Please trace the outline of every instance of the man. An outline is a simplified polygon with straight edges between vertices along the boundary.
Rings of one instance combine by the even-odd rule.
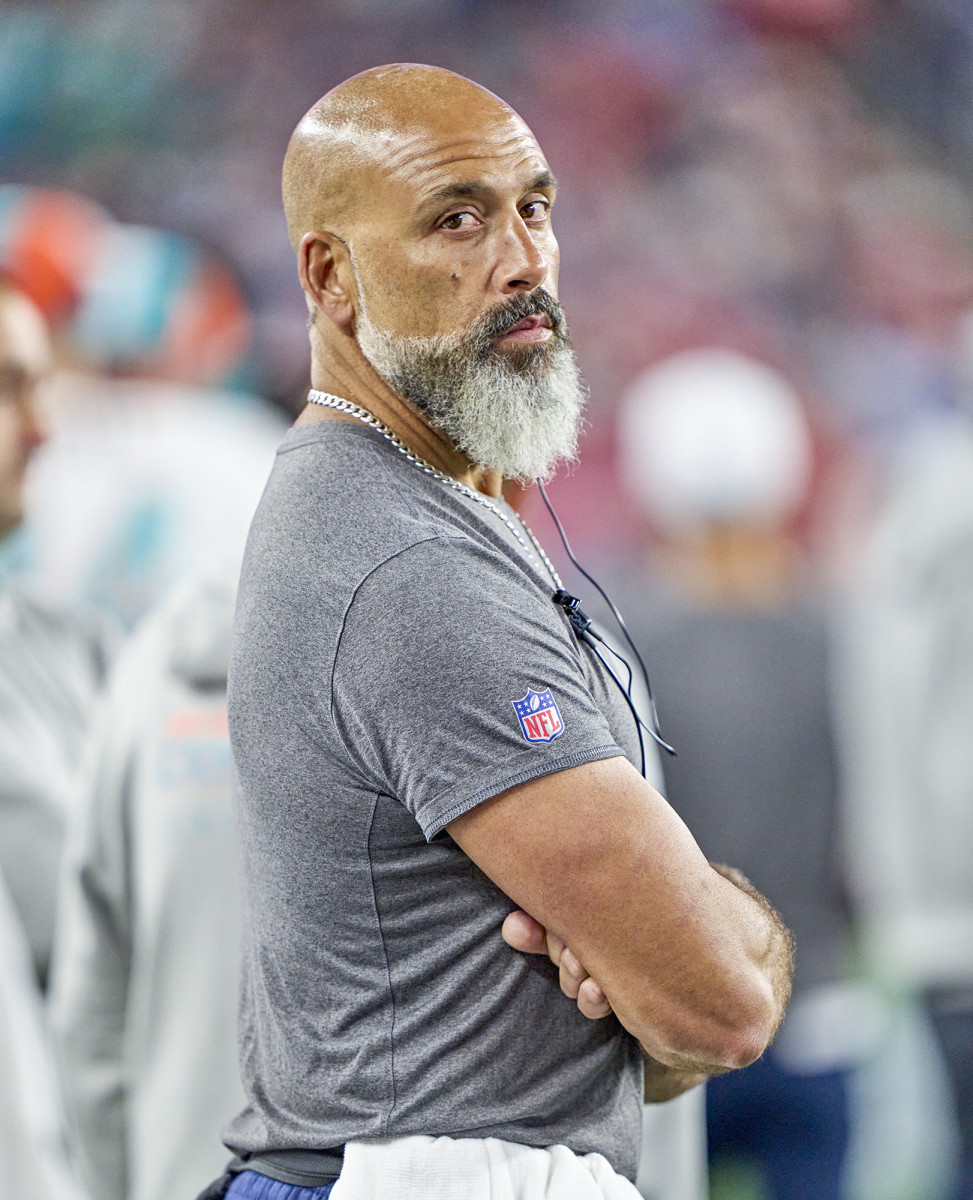
[[[15,536],[24,521],[23,492],[27,467],[44,437],[36,405],[36,392],[50,369],[51,349],[45,319],[29,297],[0,275],[0,1080],[0,1192],[14,1200],[82,1200],[63,1151],[61,1117],[44,1025],[41,989],[47,974],[63,824],[72,793],[83,734],[104,667],[103,645],[95,626],[40,601],[11,576]]]
[[[224,1137],[250,1168],[228,1185],[231,1198],[269,1196],[280,1179],[303,1199],[333,1196],[633,1196],[644,1058],[647,1095],[662,1100],[760,1055],[781,1017],[789,984],[790,939],[774,913],[742,878],[713,871],[676,815],[638,773],[636,728],[617,690],[551,597],[560,583],[538,544],[501,497],[504,479],[541,479],[574,450],[582,393],[556,296],[558,252],[550,222],[556,182],[530,131],[509,107],[474,83],[437,68],[396,65],[364,72],[331,91],[297,126],[284,163],[284,203],[310,313],[313,401],[285,440],[252,527],[240,588],[230,674],[230,726],[238,788],[246,899],[241,1047],[248,1104]]]
[[[927,1158],[930,1168],[946,1166],[948,1184],[942,1192],[954,1200],[973,1199],[973,872],[973,755],[969,731],[973,700],[973,631],[969,617],[973,593],[973,310],[959,344],[955,411],[931,413],[903,451],[865,540],[843,609],[837,673],[842,762],[846,769],[849,837],[855,894],[863,909],[862,944],[875,977],[895,996],[910,995],[917,1009],[915,1018],[940,1059],[933,1077],[945,1090],[936,1111],[939,1127],[946,1123],[954,1157]]]
[[[16,536],[24,521],[24,483],[28,465],[44,438],[37,406],[37,391],[50,371],[52,352],[45,318],[27,295],[0,277],[0,715],[0,868],[28,937],[39,983],[46,982],[54,920],[55,896],[65,817],[73,797],[82,745],[96,697],[104,678],[113,631],[94,613],[68,611],[40,598],[19,579],[11,563],[17,559]]]
[[[225,695],[226,671],[238,563],[183,582],[141,622],[116,661],[89,748],[85,783],[68,825],[51,972],[49,1019],[69,1128],[68,1147],[91,1200],[163,1200],[196,1194],[221,1166],[220,1129],[243,1102],[234,1037],[239,949],[239,918]]]
[[[814,450],[803,405],[790,380],[768,364],[722,348],[698,347],[657,363],[634,382],[623,402],[620,431],[630,493],[653,526],[652,560],[639,579],[640,602],[628,612],[629,628],[652,669],[652,682],[679,757],[665,764],[666,796],[707,853],[735,863],[771,894],[801,947],[787,1016],[773,1046],[753,1067],[713,1080],[706,1090],[709,1160],[715,1183],[721,1172],[751,1166],[773,1200],[831,1200],[840,1194],[847,1158],[854,1065],[861,1052],[862,987],[847,978],[851,935],[840,852],[842,836],[830,693],[831,634],[824,593],[815,593],[813,569],[796,533],[796,518],[809,498]],[[652,580],[666,582],[648,600]]]

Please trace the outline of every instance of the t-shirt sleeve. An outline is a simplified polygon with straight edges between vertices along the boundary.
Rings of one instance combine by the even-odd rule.
[[[332,715],[336,730],[357,772],[377,790],[399,799],[415,817],[427,839],[478,803],[522,782],[590,761],[622,754],[587,684],[579,647],[558,608],[514,563],[463,538],[435,538],[409,547],[374,570],[356,590],[343,624],[332,680]]]

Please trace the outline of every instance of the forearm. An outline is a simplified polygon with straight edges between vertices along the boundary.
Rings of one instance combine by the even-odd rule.
[[[649,1013],[647,1036],[638,1031],[645,1052],[679,1075],[714,1075],[745,1066],[761,1055],[776,1033],[789,1000],[793,962],[793,939],[776,910],[739,870],[720,864],[710,864],[714,872],[735,889],[731,890],[720,883],[726,908],[720,929],[728,947],[721,986],[722,1003],[728,1022],[736,1026],[737,1036],[728,1041],[726,1051],[712,1052],[720,1038],[700,1038],[698,1051],[691,1040],[672,1034],[672,1025],[656,1024]],[[706,995],[697,995],[698,1013],[703,1014],[710,1005]],[[687,1010],[692,1018],[692,1000]]]
[[[792,936],[778,913],[769,902],[738,869],[722,864],[710,862],[710,867],[731,883],[758,907],[765,929],[765,941],[763,947],[755,946],[755,962],[764,973],[770,987],[773,999],[774,1013],[768,1045],[778,1029],[790,997],[794,960],[794,944]]]
[[[679,1070],[709,1074],[746,1065],[761,1054],[779,1024],[788,992],[791,954],[789,936],[771,907],[740,878],[713,869],[678,815],[623,758],[612,758],[536,779],[491,799],[449,825],[451,835],[489,877],[547,931],[547,951],[560,968],[561,984],[586,1015],[595,1016],[602,996],[625,1029],[660,1063]],[[595,997],[564,964],[563,948],[569,946],[573,960],[601,991]]]
[[[714,1054],[711,1040],[681,1033],[674,1036],[670,1005],[664,1003],[633,1021],[630,1012],[615,1013],[629,1031],[639,1038],[647,1057],[646,1098],[649,1102],[669,1099],[713,1075],[746,1065],[761,1053],[776,1032],[790,992],[792,949],[791,936],[771,905],[738,870],[718,864],[712,866],[711,880],[731,906],[721,926],[732,929],[735,943],[732,968],[723,963],[723,969],[743,980],[732,992],[748,994],[750,1012],[744,1020],[758,1026],[741,1051]],[[576,1001],[582,1014],[595,1020],[615,1011],[606,993],[564,941],[522,910],[510,913],[503,927],[504,938],[515,948],[530,953],[546,953],[559,970],[559,983],[566,996]],[[682,1004],[683,1025],[694,1023],[699,1012],[712,1007],[713,994],[719,994],[717,1021],[724,1015],[726,988],[711,975],[697,996]]]

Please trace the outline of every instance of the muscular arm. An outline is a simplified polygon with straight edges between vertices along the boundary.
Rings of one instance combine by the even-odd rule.
[[[580,766],[512,788],[450,823],[449,832],[462,849],[521,907],[543,925],[549,937],[570,948],[567,973],[562,961],[562,984],[575,963],[592,978],[586,1002],[599,1003],[598,988],[622,1024],[660,1068],[649,1072],[661,1089],[749,1064],[763,1051],[778,1026],[790,989],[791,939],[773,909],[740,877],[709,865],[686,827],[660,795],[621,756]]]

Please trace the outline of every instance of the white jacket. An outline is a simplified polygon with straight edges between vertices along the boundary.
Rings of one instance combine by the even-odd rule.
[[[961,420],[929,433],[916,448],[877,525],[845,616],[843,658],[839,692],[848,824],[851,831],[849,862],[859,893],[868,941],[879,969],[913,986],[973,982],[973,428]]]
[[[75,610],[45,601],[20,582],[6,579],[0,588],[0,868],[29,941],[38,978],[44,979],[49,965],[59,867],[66,819],[76,797],[82,750],[105,678],[117,631],[93,611]]]
[[[232,573],[182,587],[137,633],[122,652],[94,742],[84,803],[69,831],[52,971],[51,1022],[72,1141],[80,1172],[95,1200],[171,1200],[194,1196],[223,1169],[229,1155],[220,1142],[219,1129],[244,1103],[237,1070],[235,1032],[238,954],[238,901],[225,702],[226,671],[235,579]]]
[[[43,1030],[42,1005],[26,938],[2,877],[0,877],[0,1082],[0,1192],[5,1200],[82,1200],[82,1195],[69,1170],[62,1138],[62,1126],[48,1044]]]

